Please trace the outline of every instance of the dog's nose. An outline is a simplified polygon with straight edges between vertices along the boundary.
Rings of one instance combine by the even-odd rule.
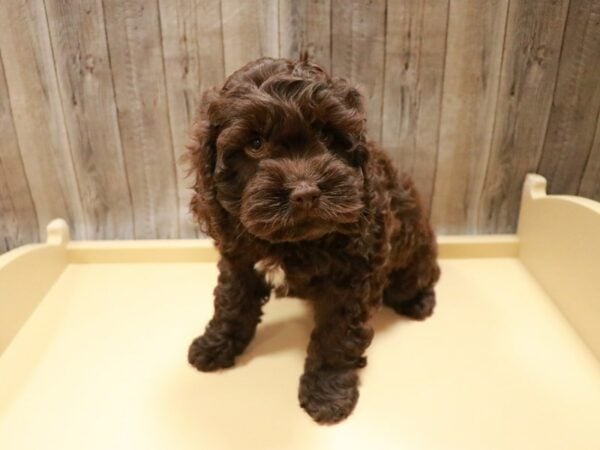
[[[290,199],[293,204],[298,207],[309,209],[315,207],[318,203],[321,193],[320,189],[316,185],[305,182],[302,182],[295,186],[290,195]]]

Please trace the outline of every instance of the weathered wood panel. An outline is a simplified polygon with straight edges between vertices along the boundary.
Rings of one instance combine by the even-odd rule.
[[[118,108],[118,117],[131,195],[134,206],[134,233],[136,238],[169,238],[179,236],[179,212],[174,159],[167,106],[162,47],[159,21],[158,6],[155,2],[148,2],[141,0],[104,0],[104,13],[109,51]]]
[[[381,141],[381,124],[385,63],[385,40],[386,2],[382,0],[372,0],[367,2],[359,0],[348,1],[332,0],[331,8],[336,13],[332,14],[331,25],[332,33],[331,68],[333,75],[346,78],[359,85],[366,99],[366,108],[368,119],[368,128],[371,139]]]
[[[68,0],[45,0],[55,65],[62,102],[62,106],[84,213],[90,235],[97,239],[114,238],[133,238],[133,229],[132,205],[121,145],[113,85],[104,25],[101,0],[83,0],[74,3]]]
[[[279,36],[279,56],[286,58],[297,58],[303,48],[304,30],[305,16],[307,0],[279,0],[279,29],[286,31]]]
[[[324,67],[327,71],[331,70],[331,19],[332,15],[331,4],[331,0],[307,0],[304,21],[304,27],[303,50],[307,51],[313,60]],[[290,57],[294,58],[299,55],[291,53]]]
[[[90,237],[82,210],[81,200],[71,157],[58,88],[45,11],[43,2],[20,0],[11,3],[10,7],[0,6],[0,46],[14,123],[25,171],[37,213],[40,235],[45,236],[45,224],[57,217],[63,217],[72,225],[74,238]]]
[[[39,238],[38,223],[33,201],[23,166],[12,115],[1,53],[0,54],[0,135],[1,139],[0,150],[0,254],[19,245],[37,241]]]
[[[478,231],[477,222],[480,200],[492,136],[499,80],[501,58],[508,4],[507,0],[466,0],[462,2],[453,2],[450,6],[438,157],[431,217],[435,227],[440,233],[474,233]]]
[[[259,0],[258,9],[259,7],[259,17],[261,29],[260,38],[260,52],[262,56],[279,57],[280,55],[280,24],[279,22],[280,0]]]
[[[251,1],[235,0],[221,0],[224,49],[225,73],[228,77],[231,73],[250,61],[264,55],[261,54],[261,28],[258,13],[258,5],[256,0]]]
[[[596,128],[595,136],[586,166],[584,174],[579,188],[578,195],[599,200],[600,202],[600,116],[599,116]]]
[[[16,0],[0,9],[0,112],[0,251],[43,236],[46,223],[58,215],[68,219],[75,238],[143,237],[196,237],[196,227],[188,213],[191,180],[185,178],[185,167],[177,163],[184,149],[190,124],[202,91],[223,81],[228,74],[261,55],[295,58],[303,51],[334,74],[357,83],[365,95],[370,137],[383,143],[401,170],[413,175],[439,233],[514,232],[524,173],[538,170],[548,178],[550,191],[600,198],[600,2],[592,0],[548,0],[540,3],[521,0],[368,0],[81,0]]]
[[[577,194],[594,137],[600,105],[600,2],[593,0],[571,1],[564,39],[556,90],[538,172],[549,179],[548,188],[550,193]]]
[[[349,2],[341,0],[331,0],[331,7],[335,14],[332,14],[331,23],[331,71],[334,76],[342,77],[350,79],[353,71],[353,57],[352,34],[353,24],[352,20],[353,16],[353,5],[354,1]]]
[[[519,180],[524,180],[526,173],[535,171],[540,157],[547,123],[552,103],[552,93],[555,85],[562,40],[569,0],[560,0],[545,2],[533,2],[526,0],[511,0],[506,32],[500,86],[495,114],[494,132],[479,211],[478,231],[486,233],[506,233],[516,229],[522,187]]]
[[[185,152],[185,146],[188,141],[190,125],[193,120],[201,94],[204,90],[222,83],[224,79],[223,39],[220,0],[179,0],[175,2],[160,0],[161,24],[169,114],[177,172],[177,190],[179,209],[179,237],[193,237],[197,235],[197,230],[189,211],[192,180],[186,177],[187,169],[181,162],[181,157]]]
[[[392,157],[401,171],[411,174],[415,181],[426,209],[430,210],[436,167],[442,90],[444,73],[448,13],[448,2],[435,0],[412,0],[405,2],[392,2],[388,3],[385,49],[385,79],[382,124],[382,144]]]
[[[331,0],[282,0],[280,4],[280,29],[287,31],[280,36],[280,57],[295,59],[299,57],[301,51],[307,51],[312,60],[330,71],[331,63]]]

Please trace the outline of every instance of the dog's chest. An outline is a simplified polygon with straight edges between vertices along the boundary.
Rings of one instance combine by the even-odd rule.
[[[270,285],[278,296],[284,296],[289,294],[289,286],[287,281],[286,274],[281,264],[268,259],[262,259],[256,263],[254,267],[257,272],[263,276],[268,285]]]
[[[267,284],[271,286],[277,296],[291,296],[307,298],[317,297],[325,284],[335,284],[348,279],[355,266],[351,264],[348,256],[338,252],[330,252],[326,247],[318,248],[313,247],[300,249],[296,248],[288,252],[279,252],[264,258],[255,264],[255,270],[263,276]]]
[[[286,282],[286,274],[281,265],[281,264],[275,262],[267,259],[262,259],[256,263],[254,267],[257,272],[263,275],[268,284],[274,287],[283,286]]]
[[[255,270],[261,274],[269,285],[273,288],[276,294],[280,296],[291,295],[304,292],[307,287],[314,285],[317,280],[322,279],[327,276],[327,272],[330,268],[330,257],[318,252],[292,251],[273,255],[260,260],[255,266]]]

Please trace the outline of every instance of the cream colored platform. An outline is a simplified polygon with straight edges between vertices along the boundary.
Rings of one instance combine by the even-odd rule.
[[[361,398],[353,416],[337,426],[316,426],[297,404],[297,387],[312,321],[308,304],[296,299],[271,300],[251,346],[234,368],[215,374],[200,373],[186,364],[187,346],[211,317],[216,254],[206,242],[69,242],[64,223],[52,223],[48,244],[21,248],[0,257],[0,372],[0,450],[69,449],[212,449],[545,449],[600,450],[600,236],[591,232],[600,229],[600,204],[579,199],[546,197],[540,177],[528,178],[518,236],[441,239],[443,275],[438,290],[439,305],[433,318],[423,323],[411,322],[384,309],[375,319],[376,338],[368,351],[369,364],[362,372]],[[557,238],[567,220],[576,220],[576,237]],[[591,269],[583,268],[586,258],[597,264]]]

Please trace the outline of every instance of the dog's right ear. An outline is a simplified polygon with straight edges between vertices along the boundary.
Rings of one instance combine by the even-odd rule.
[[[188,174],[194,177],[194,194],[191,201],[190,208],[199,224],[202,231],[217,240],[219,233],[216,219],[222,215],[222,209],[216,199],[216,188],[213,178],[216,162],[216,142],[219,132],[219,125],[210,122],[210,109],[219,95],[218,91],[213,88],[203,93],[191,131],[190,141],[187,147],[186,161],[188,166]]]
[[[188,156],[191,160],[192,166],[192,171],[199,171],[203,177],[211,177],[214,171],[216,162],[216,139],[218,135],[218,125],[211,123],[209,112],[210,108],[219,96],[218,92],[215,88],[211,88],[203,93],[199,104],[194,122],[192,126],[191,137],[191,141],[188,147]]]

